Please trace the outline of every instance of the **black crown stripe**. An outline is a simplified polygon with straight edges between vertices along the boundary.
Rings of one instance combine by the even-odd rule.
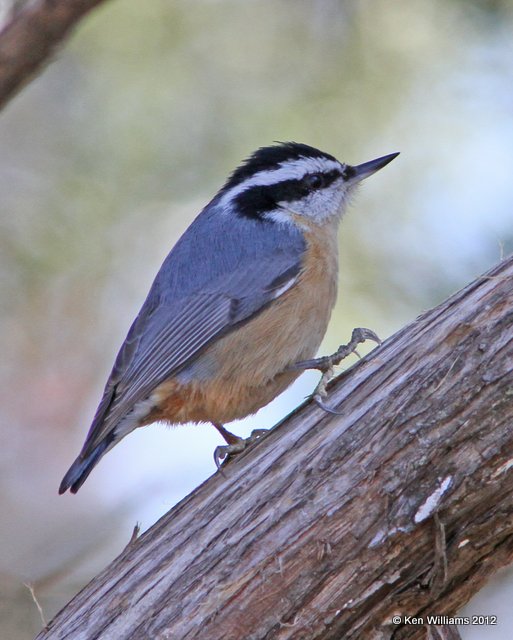
[[[283,163],[289,161],[297,160],[301,158],[321,158],[337,162],[335,157],[308,145],[302,143],[290,142],[285,142],[270,146],[260,148],[249,157],[237,168],[232,173],[222,188],[220,193],[225,193],[230,189],[240,184],[249,178],[260,172],[276,169]]]

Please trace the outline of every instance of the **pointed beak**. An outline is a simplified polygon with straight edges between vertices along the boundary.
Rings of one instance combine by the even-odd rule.
[[[370,176],[387,165],[388,164],[399,155],[399,151],[370,161],[356,166],[347,166],[345,172],[349,181],[356,183]]]

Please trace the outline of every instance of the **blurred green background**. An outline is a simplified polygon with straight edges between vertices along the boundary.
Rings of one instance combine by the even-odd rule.
[[[158,425],[132,434],[103,460],[77,496],[56,496],[60,479],[80,448],[115,355],[166,253],[236,164],[257,147],[279,139],[310,143],[352,164],[399,150],[402,156],[365,184],[343,223],[340,236],[341,264],[339,299],[322,351],[329,352],[348,339],[353,326],[368,326],[384,338],[500,260],[513,246],[513,3],[509,1],[417,0],[152,0],[114,0],[87,17],[50,67],[7,106],[0,119],[0,405],[2,445],[0,452],[0,637],[12,640],[31,638],[42,625],[25,583],[31,583],[48,619],[128,542],[136,520],[146,528],[215,470],[211,452],[220,441],[212,426],[168,428]],[[239,434],[274,424],[313,390],[317,377],[309,372],[284,395],[253,418],[232,427]],[[486,630],[486,638],[509,638],[507,574],[476,603],[478,613],[499,615],[500,626]],[[482,638],[482,629],[462,629],[465,639]]]

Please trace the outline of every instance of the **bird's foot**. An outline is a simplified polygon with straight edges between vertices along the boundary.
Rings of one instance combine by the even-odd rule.
[[[347,357],[353,353],[360,357],[357,351],[358,345],[368,340],[374,341],[379,345],[381,341],[374,331],[364,328],[354,328],[352,334],[349,344],[341,345],[335,353],[331,355],[309,360],[299,362],[294,364],[291,369],[296,370],[301,369],[305,370],[310,369],[316,369],[322,372],[322,376],[311,397],[318,406],[327,412],[336,415],[341,415],[341,413],[334,410],[329,407],[323,402],[327,395],[327,386],[329,382],[334,376],[334,367],[343,361]]]
[[[214,454],[214,459],[217,469],[222,472],[221,466],[226,463],[234,456],[242,452],[261,437],[269,430],[265,429],[255,429],[248,438],[241,438],[228,432],[230,440],[229,444],[216,447]],[[219,431],[218,425],[214,425],[218,429]]]

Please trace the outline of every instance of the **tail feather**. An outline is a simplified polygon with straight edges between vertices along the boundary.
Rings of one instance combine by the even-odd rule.
[[[71,493],[76,493],[85,481],[91,472],[108,448],[112,438],[107,437],[102,441],[87,455],[81,454],[73,463],[65,475],[59,487],[59,494],[62,494],[69,489]]]

